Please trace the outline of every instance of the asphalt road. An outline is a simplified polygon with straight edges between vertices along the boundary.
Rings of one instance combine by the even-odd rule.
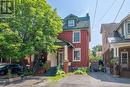
[[[46,78],[44,77],[39,77],[35,78],[37,77],[27,80],[26,80],[22,82],[13,83],[5,86],[0,86],[1,87],[130,87],[130,79],[126,78],[122,78],[114,77],[105,73],[97,72],[94,72],[90,73],[90,75],[71,75],[66,77],[62,79],[58,82],[57,83],[49,84],[48,83],[46,80],[40,80]],[[35,84],[36,83],[38,84]]]
[[[114,77],[105,73],[97,72],[93,72],[91,73],[89,74],[91,75],[85,75],[87,76],[81,75],[72,75],[64,78],[57,83],[57,84],[51,86],[54,87],[130,87],[130,79],[124,78],[122,78]]]

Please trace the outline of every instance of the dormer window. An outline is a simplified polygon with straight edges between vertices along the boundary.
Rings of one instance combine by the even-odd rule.
[[[71,27],[75,26],[75,20],[68,20],[68,27]]]

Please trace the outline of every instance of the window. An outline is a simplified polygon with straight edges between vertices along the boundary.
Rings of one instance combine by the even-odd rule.
[[[75,21],[73,20],[68,20],[68,26],[71,27],[75,26]]]
[[[80,31],[74,31],[73,34],[73,43],[80,43]]]
[[[128,34],[130,34],[130,22],[128,25]]]
[[[121,52],[121,63],[124,64],[128,64],[128,52]]]
[[[59,55],[59,64],[62,65],[63,65],[64,60],[64,56],[63,52],[60,52]]]
[[[81,48],[75,48],[73,51],[73,61],[80,61],[81,59]]]

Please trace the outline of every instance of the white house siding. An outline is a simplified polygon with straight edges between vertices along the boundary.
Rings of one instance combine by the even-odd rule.
[[[47,60],[51,61],[51,67],[53,67],[57,66],[57,54],[55,53],[49,53],[47,57]]]
[[[125,26],[126,38],[129,39],[130,38],[130,34],[128,34],[128,23],[130,23],[130,17],[126,20],[125,24],[126,28]]]

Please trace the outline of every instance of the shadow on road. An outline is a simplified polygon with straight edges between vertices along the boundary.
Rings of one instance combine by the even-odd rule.
[[[130,84],[130,79],[129,78],[115,77],[109,74],[108,74],[101,72],[91,72],[89,75],[94,78],[105,82],[110,82],[117,83]]]

